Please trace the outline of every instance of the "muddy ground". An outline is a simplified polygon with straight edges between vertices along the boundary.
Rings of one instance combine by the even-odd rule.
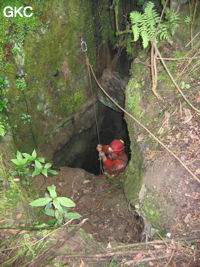
[[[44,180],[44,178],[40,176],[36,177],[33,184],[41,196],[45,193],[47,186],[52,184],[56,185],[58,195],[71,198],[77,204],[75,210],[81,214],[84,218],[88,218],[88,222],[85,223],[83,227],[87,232],[92,234],[97,241],[106,242],[106,243],[114,241],[119,242],[126,242],[131,243],[140,241],[140,235],[143,229],[143,221],[129,206],[124,196],[122,188],[122,182],[118,180],[108,180],[101,177],[103,176],[96,176],[81,169],[75,168],[61,167],[57,176],[51,177]]]

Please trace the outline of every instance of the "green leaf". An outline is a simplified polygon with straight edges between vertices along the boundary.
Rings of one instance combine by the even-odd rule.
[[[41,172],[41,170],[39,169],[35,169],[32,174],[32,177],[34,177],[40,174]]]
[[[22,160],[23,159],[22,154],[21,152],[17,151],[16,157],[18,160]]]
[[[23,159],[12,159],[11,161],[19,168],[25,167],[27,164],[27,160],[22,158]]]
[[[5,136],[6,132],[6,130],[3,124],[0,122],[0,136]]]
[[[20,165],[19,160],[17,159],[11,159],[12,162],[16,165]]]
[[[46,177],[48,177],[47,169],[44,168],[41,173]]]
[[[150,215],[153,216],[155,213],[153,210],[149,210]]]
[[[42,163],[45,163],[45,158],[44,157],[40,157],[36,159],[38,160],[38,161]]]
[[[54,218],[50,220],[46,223],[50,226],[56,225],[54,224],[58,221],[56,220],[58,219]]]
[[[55,215],[55,210],[51,209],[46,209],[45,211],[44,209],[44,214],[50,216],[54,217]]]
[[[32,153],[32,157],[34,161],[35,160],[37,156],[37,154],[35,150],[35,148]]]
[[[44,167],[46,169],[48,169],[52,167],[52,163],[46,163]]]
[[[63,209],[60,204],[58,200],[57,199],[56,197],[54,200],[53,198],[53,203],[54,207],[62,213],[63,213]]]
[[[79,213],[73,212],[75,213],[72,212],[68,212],[70,213],[66,213],[65,216],[66,219],[78,219],[82,217]]]
[[[57,220],[60,218],[60,214],[58,210],[55,211],[55,216]]]
[[[34,207],[38,207],[45,206],[51,201],[53,200],[50,198],[39,198],[35,200],[30,203],[29,205]]]
[[[57,197],[57,199],[62,206],[70,208],[73,207],[77,206],[76,205],[72,200],[66,197]]]
[[[59,173],[57,171],[53,170],[48,170],[48,175],[53,176],[57,175]]]
[[[30,160],[31,158],[32,160],[32,156],[27,153],[22,153],[22,154],[25,158]]]
[[[38,169],[43,169],[43,167],[41,163],[37,160],[35,160],[35,167]]]
[[[50,194],[51,198],[56,198],[57,196],[56,190],[56,186],[54,185],[50,185],[52,186],[48,186],[47,188]]]

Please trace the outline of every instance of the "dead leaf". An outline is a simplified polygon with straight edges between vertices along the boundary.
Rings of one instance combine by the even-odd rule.
[[[159,135],[164,133],[165,128],[169,129],[170,128],[169,125],[169,120],[171,116],[171,114],[167,111],[165,111],[164,115],[164,119],[162,125],[158,131],[158,133]]]
[[[198,168],[195,172],[196,176],[198,174],[200,174],[200,168]]]
[[[144,257],[145,256],[141,253],[138,253],[133,259],[133,266],[134,266],[140,262]]]
[[[142,135],[138,135],[137,140],[137,142],[140,142],[144,140],[144,136],[141,134]]]
[[[190,198],[196,200],[200,199],[200,193],[196,192],[192,192],[191,194],[185,193],[185,196]]]
[[[20,230],[12,229],[8,229],[7,231],[9,234],[16,235],[19,231]]]
[[[82,259],[81,262],[80,267],[84,267],[85,265]]]
[[[110,241],[107,246],[108,250],[109,248],[113,248],[112,247],[110,243]]]
[[[183,123],[185,124],[189,122],[192,118],[193,116],[190,110],[191,109],[185,108],[183,108],[185,115]]]
[[[196,99],[197,104],[198,103],[200,103],[200,91]]]
[[[22,217],[22,213],[18,213],[16,216],[16,218],[17,220],[21,218]]]

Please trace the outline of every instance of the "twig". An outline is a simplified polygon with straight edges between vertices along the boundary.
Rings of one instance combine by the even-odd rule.
[[[172,255],[164,255],[166,256],[155,257],[151,257],[143,259],[137,261],[137,265],[140,264],[141,264],[154,261],[159,261],[170,257]],[[135,260],[130,260],[132,261],[128,261],[123,264],[128,265],[134,264],[134,261]],[[134,266],[136,265],[132,265]]]
[[[187,64],[185,66],[181,72],[178,76],[178,78],[182,76],[181,75],[184,73],[185,69],[187,69],[191,63],[194,58],[197,58],[194,56],[198,55],[199,51],[197,49],[197,53],[196,51],[195,54],[189,59]]]
[[[144,247],[153,247],[159,245],[167,246],[165,245],[172,242],[181,242],[185,243],[186,241],[190,242],[194,242],[195,241],[200,242],[200,236],[197,237],[189,237],[181,238],[169,239],[165,239],[165,241],[161,240],[158,240],[146,242],[135,243],[126,245],[119,246],[111,248],[109,248],[109,251],[113,251],[121,249],[131,248]]]
[[[36,227],[21,226],[15,226],[9,225],[5,226],[7,225],[1,226],[0,224],[0,229],[11,229],[20,230],[25,231],[23,230],[30,231],[35,231],[48,230],[52,230],[60,228],[58,227],[47,226],[45,227],[38,227],[34,226]]]
[[[70,254],[62,253],[63,256],[64,254],[66,258],[86,258],[90,259],[105,258],[119,257],[123,256],[132,255],[138,254],[139,251],[137,250],[127,250],[129,251],[124,251],[110,252],[106,252],[106,251],[102,253],[98,254]]]
[[[190,58],[186,57],[182,58],[167,58],[163,57],[162,59],[165,60],[170,61],[176,61],[183,60],[187,60],[192,59]],[[194,59],[200,59],[200,57],[192,57],[193,60]],[[157,59],[161,59],[160,57],[155,58]]]
[[[175,251],[176,250],[173,250],[170,258],[165,267],[169,266],[169,264],[170,264],[173,257],[174,257]]]
[[[191,47],[193,47],[193,27],[195,20],[197,10],[198,2],[200,1],[196,1],[195,4],[192,16],[192,21],[190,25],[190,33],[191,43]]]
[[[193,43],[194,38],[195,40],[196,38],[200,33],[200,32],[199,32],[185,45],[186,49],[190,44],[192,41]]]
[[[161,54],[158,49],[159,48],[155,47],[162,63],[164,67],[172,81],[175,86],[181,95],[189,106],[198,113],[200,113],[200,110],[198,108],[194,107],[192,103],[188,100],[184,94],[175,80],[171,74],[163,59],[162,58]]]
[[[163,100],[161,96],[158,94],[156,90],[157,86],[157,65],[156,60],[157,56],[157,52],[155,48],[156,48],[156,42],[157,41],[153,40],[151,42],[151,69],[152,85],[152,90],[154,94],[159,100]]]

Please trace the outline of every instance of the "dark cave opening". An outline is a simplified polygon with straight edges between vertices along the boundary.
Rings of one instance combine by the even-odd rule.
[[[94,107],[99,110],[101,115],[101,120],[97,120],[97,126],[95,122],[92,127],[80,133],[78,133],[73,137],[71,138],[69,142],[55,152],[53,159],[55,166],[59,167],[62,166],[66,166],[74,168],[81,168],[91,173],[98,175],[101,173],[100,162],[98,158],[98,153],[96,147],[99,142],[104,145],[109,144],[112,140],[116,139],[120,139],[124,140],[125,144],[125,149],[127,154],[130,160],[130,148],[129,150],[130,142],[126,122],[122,112],[118,112],[104,105],[99,101]],[[99,132],[99,140],[97,133],[97,127]]]
[[[129,150],[130,142],[127,127],[125,119],[124,121],[123,113],[114,111],[114,110],[108,107],[105,107],[105,112],[103,120],[101,126],[99,130],[100,143],[104,145],[110,144],[114,139],[120,139],[124,140],[125,144],[125,149],[127,154],[130,160],[130,148]],[[88,152],[86,157],[84,161],[83,160],[82,168],[89,172],[93,173],[97,175],[101,173],[100,167],[100,163],[98,157],[98,152],[96,151],[96,147],[99,141],[95,136],[92,141],[89,148],[88,147]]]

